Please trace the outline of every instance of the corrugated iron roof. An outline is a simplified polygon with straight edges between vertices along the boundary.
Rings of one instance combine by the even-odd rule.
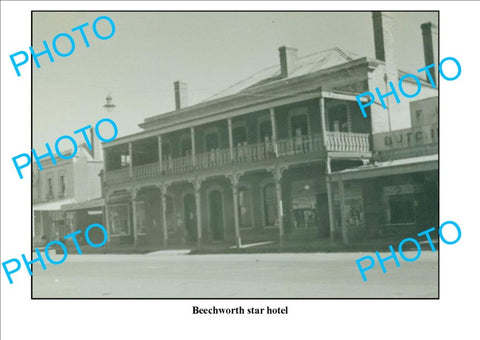
[[[34,205],[33,208],[34,211],[61,211],[61,206],[65,204],[71,204],[76,202],[74,198],[69,198],[67,199],[66,199],[55,201],[44,203]]]
[[[287,79],[309,74],[320,70],[325,69],[351,61],[362,57],[350,52],[344,51],[336,47],[330,49],[318,52],[302,57],[298,58],[296,68],[286,77],[281,78],[280,64],[268,67],[229,87],[208,98],[201,102],[206,102],[230,95],[239,93],[245,90],[250,90],[258,86],[280,80],[283,81]]]
[[[97,208],[105,206],[105,199],[103,198],[96,198],[90,200],[79,202],[74,202],[69,204],[65,204],[61,206],[62,210],[65,211],[70,211],[75,210],[86,209]]]

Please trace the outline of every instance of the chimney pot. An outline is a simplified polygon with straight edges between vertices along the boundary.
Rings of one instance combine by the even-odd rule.
[[[175,101],[175,109],[178,110],[184,107],[188,106],[187,88],[187,84],[183,82],[179,81],[175,81],[174,83]]]
[[[297,66],[297,61],[298,59],[297,54],[298,50],[295,48],[288,47],[284,46],[282,46],[277,49],[279,50],[280,62],[281,77],[287,77],[292,74],[295,70]]]

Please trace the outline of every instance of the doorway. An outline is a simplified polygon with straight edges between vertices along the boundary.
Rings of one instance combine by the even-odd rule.
[[[209,210],[210,224],[212,235],[213,240],[224,240],[224,231],[223,208],[223,201],[221,191],[215,190],[209,193]]]
[[[188,194],[184,196],[184,216],[186,235],[186,240],[193,242],[197,240],[197,233],[196,226],[197,222],[196,217],[197,219],[196,209],[195,198],[193,194]]]

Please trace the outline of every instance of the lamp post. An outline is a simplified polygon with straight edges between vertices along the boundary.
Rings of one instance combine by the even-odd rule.
[[[111,113],[116,106],[116,105],[112,103],[112,98],[109,94],[105,99],[106,99],[106,103],[103,107],[105,108],[108,113]]]
[[[111,210],[108,204],[109,199],[105,187],[106,166],[107,158],[103,156],[103,151],[99,146],[99,150],[102,150],[100,154],[103,161],[103,168],[99,175],[101,179],[102,190],[102,194],[105,198],[105,206],[103,210],[104,216],[103,222],[106,226],[108,235],[112,234],[111,233],[111,223],[109,216]],[[117,106],[112,102],[112,95],[107,95],[106,99],[105,97],[106,102],[103,106],[108,113],[112,113],[113,109]],[[107,252],[109,251],[111,246],[110,243],[110,238],[108,238],[107,247]]]

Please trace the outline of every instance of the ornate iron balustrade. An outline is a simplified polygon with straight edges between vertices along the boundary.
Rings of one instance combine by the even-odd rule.
[[[269,159],[294,156],[325,151],[323,144],[323,139],[321,135],[307,135],[278,140],[274,143],[270,141],[249,145],[245,143],[237,146],[232,149],[217,149],[202,153],[196,154],[195,158],[190,155],[173,159],[166,159],[162,160],[162,169],[159,163],[154,163],[132,167],[132,179],[130,176],[128,167],[116,170],[106,171],[106,184],[117,184],[126,182],[131,179],[136,180],[140,180],[158,177],[165,175],[184,173],[197,170],[218,168],[238,164],[252,163]],[[369,147],[368,134],[327,132],[327,151],[370,151]]]

